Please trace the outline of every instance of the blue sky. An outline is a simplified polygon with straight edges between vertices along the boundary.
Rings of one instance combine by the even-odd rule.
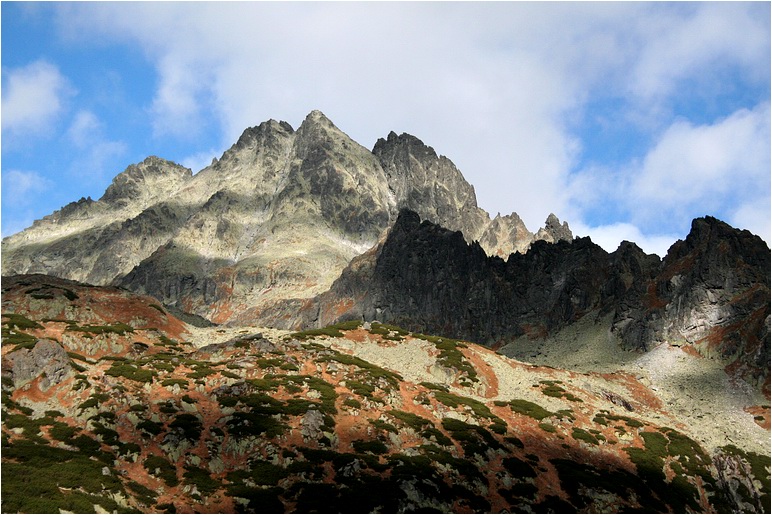
[[[575,234],[588,235],[610,251],[624,238],[662,256],[675,240],[687,235],[692,218],[710,214],[770,240],[770,3],[528,3],[480,2],[296,3],[153,3],[28,3],[2,2],[2,234],[6,237],[81,196],[100,197],[115,175],[149,155],[157,155],[199,170],[235,142],[243,129],[274,117],[297,127],[309,111],[319,109],[358,142],[368,148],[391,131],[412,133],[452,160],[475,187],[479,204],[493,215],[517,212],[534,232],[552,211],[570,224]]]

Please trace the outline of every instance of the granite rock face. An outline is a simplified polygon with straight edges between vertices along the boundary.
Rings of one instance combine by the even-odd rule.
[[[256,323],[284,327],[309,300],[327,290],[353,258],[370,249],[393,223],[400,208],[411,208],[425,218],[462,232],[467,243],[479,240],[488,254],[505,256],[514,251],[525,252],[535,239],[571,241],[572,236],[565,223],[556,233],[551,220],[535,235],[527,230],[517,214],[491,219],[477,204],[475,191],[451,161],[411,135],[391,133],[370,151],[352,140],[319,111],[311,112],[296,131],[288,123],[271,120],[245,130],[237,142],[218,159],[198,173],[153,156],[117,175],[100,200],[81,199],[42,219],[28,229],[3,240],[3,275],[41,273],[94,284],[113,284],[156,297],[166,305],[221,323]]]
[[[676,242],[669,250],[661,265],[650,275],[644,274],[641,287],[634,290],[627,302],[617,310],[612,328],[631,349],[648,350],[655,344],[665,341],[694,346],[701,354],[730,362],[729,372],[769,391],[770,329],[770,250],[762,239],[746,231],[740,231],[713,217],[706,217],[693,220],[691,231],[685,240]]]
[[[39,388],[44,391],[52,386],[60,383],[72,375],[73,371],[69,357],[63,347],[57,342],[47,339],[40,339],[31,349],[23,348],[7,354],[3,358],[3,366],[4,374],[12,380],[15,388],[19,388],[40,377]]]
[[[301,324],[322,326],[345,319],[378,320],[406,327],[493,345],[518,337],[543,338],[591,314],[600,318],[611,315],[609,331],[625,348],[646,351],[665,341],[678,345],[689,345],[704,356],[727,361],[730,373],[768,391],[769,381],[770,251],[761,239],[710,217],[696,219],[686,240],[675,243],[663,261],[657,255],[647,255],[634,244],[625,241],[614,253],[608,253],[587,238],[551,243],[537,240],[526,254],[511,254],[507,260],[487,255],[477,243],[468,244],[460,232],[447,230],[405,209],[386,238],[376,249],[354,260],[329,291],[305,310]]]
[[[153,156],[139,164],[130,166],[115,178],[102,197],[97,202],[87,197],[72,203],[34,223],[32,227],[4,239],[2,244],[3,264],[3,275],[22,273],[40,273],[97,284],[106,284],[128,273],[134,266],[168,240],[190,213],[190,206],[171,197],[172,193],[191,178],[191,171],[174,163]]]
[[[387,238],[376,250],[354,261],[327,293],[320,297],[316,312],[310,309],[304,322],[323,326],[340,319],[351,318],[386,321],[414,330],[425,330],[489,344],[511,337],[553,331],[596,309],[611,309],[616,298],[625,294],[632,285],[614,281],[628,261],[625,255],[609,254],[586,238],[551,243],[535,241],[526,254],[512,253],[506,261],[496,256],[488,256],[478,243],[468,244],[460,231],[452,231],[420,218],[415,212],[403,210]],[[343,314],[329,306],[346,304],[352,308]],[[647,259],[639,249],[637,259]]]

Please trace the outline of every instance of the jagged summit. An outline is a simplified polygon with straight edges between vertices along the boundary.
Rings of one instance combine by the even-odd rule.
[[[566,224],[530,233],[516,215],[494,219],[478,206],[475,191],[452,162],[412,135],[391,133],[377,141],[372,151],[358,144],[319,110],[310,112],[296,131],[289,123],[272,119],[245,129],[236,142],[208,167],[193,175],[189,168],[152,156],[117,175],[100,200],[85,199],[69,205],[26,230],[3,240],[3,274],[42,273],[98,284],[115,283],[219,322],[248,318],[281,325],[288,310],[294,310],[307,299],[326,290],[351,259],[375,245],[394,222],[400,209],[411,209],[425,219],[462,233],[467,243],[478,241],[488,254],[505,257],[514,252],[525,252],[535,239],[572,239]]]
[[[99,200],[115,205],[124,205],[141,203],[146,204],[156,198],[170,194],[178,189],[180,185],[192,177],[192,170],[171,161],[154,156],[150,156],[140,163],[127,167],[125,171],[116,176],[103,195]]]
[[[411,135],[391,133],[369,150],[355,142],[319,112],[311,112],[297,130],[273,119],[245,130],[236,143],[199,174],[154,156],[124,170],[98,201],[83,197],[3,242],[3,508],[10,512],[103,511],[252,512],[256,511],[461,512],[770,512],[770,250],[761,239],[710,217],[694,220],[690,234],[661,259],[626,241],[610,254],[587,238],[574,238],[567,224],[551,213],[535,235],[515,213],[492,218],[477,205],[474,190],[453,163]],[[30,484],[46,496],[30,496]]]
[[[117,284],[139,292],[152,294],[166,303],[220,322],[251,318],[278,325],[286,324],[287,315],[306,300],[327,290],[350,260],[375,245],[396,220],[399,209],[411,209],[423,218],[462,233],[468,244],[477,241],[488,254],[506,257],[513,252],[526,252],[534,240],[572,240],[568,226],[550,218],[545,228],[530,233],[516,214],[493,219],[477,205],[475,191],[451,161],[413,135],[392,133],[378,140],[370,152],[334,125],[320,110],[309,113],[296,131],[285,121],[269,120],[247,129],[221,157],[196,174],[176,163],[152,156],[118,174],[99,200],[82,199],[35,223],[33,227],[3,240],[3,274],[42,273],[97,284]]]

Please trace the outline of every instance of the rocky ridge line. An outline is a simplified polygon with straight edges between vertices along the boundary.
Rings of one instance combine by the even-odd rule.
[[[488,214],[477,206],[475,192],[451,161],[411,135],[392,133],[376,142],[372,152],[352,140],[319,111],[312,111],[296,131],[287,123],[271,120],[245,130],[236,143],[195,176],[186,168],[153,156],[117,175],[100,200],[85,199],[68,205],[25,230],[2,240],[3,274],[41,273],[97,284],[114,284],[156,297],[164,303],[220,323],[258,321],[265,325],[287,326],[287,319],[312,297],[326,291],[352,259],[374,245],[395,220],[401,207],[416,210],[421,216],[462,232],[469,243],[478,239],[489,254],[500,255],[526,251],[534,240],[572,239],[566,223],[560,226],[551,214],[546,227],[532,234],[515,214],[490,220]]]
[[[769,394],[770,250],[762,240],[747,231],[739,231],[711,217],[696,219],[686,240],[674,244],[663,261],[626,241],[612,254],[585,238],[553,243],[537,240],[527,254],[512,254],[507,261],[487,255],[478,244],[468,244],[460,234],[423,220],[415,213],[404,209],[386,239],[375,249],[352,262],[330,289],[302,312],[303,324],[322,326],[345,319],[374,320],[497,346],[517,338],[544,339],[588,316],[609,321],[608,332],[623,348],[645,352],[664,342],[691,347],[704,356],[726,360],[730,374],[742,379]]]

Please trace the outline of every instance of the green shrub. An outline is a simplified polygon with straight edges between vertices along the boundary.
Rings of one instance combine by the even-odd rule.
[[[362,407],[361,403],[357,400],[353,398],[349,398],[344,401],[343,402],[344,405],[352,408],[359,409]]]
[[[171,378],[161,381],[161,385],[165,387],[172,387],[177,384],[180,388],[188,388],[189,384],[189,380],[184,379]]]
[[[400,431],[396,427],[390,424],[379,419],[372,419],[370,421],[375,428],[377,429],[386,431],[397,434]]]
[[[537,420],[542,420],[545,418],[553,416],[555,414],[549,411],[548,411],[539,405],[529,401],[521,399],[514,399],[503,405],[508,404],[512,411],[524,415],[528,416]]]
[[[163,424],[149,420],[143,420],[137,424],[137,428],[148,433],[152,435],[157,435],[161,433],[164,428]]]
[[[210,495],[222,487],[222,484],[212,478],[208,472],[200,468],[193,466],[186,466],[186,471],[183,476],[186,482],[195,485],[202,494],[206,495]]]
[[[131,480],[126,483],[126,487],[133,493],[136,500],[148,507],[155,503],[158,494],[153,490],[135,481]]]
[[[515,478],[533,478],[537,477],[537,473],[530,464],[515,457],[505,457],[502,462],[502,464],[507,471]]]
[[[78,513],[94,511],[94,504],[99,504],[110,512],[122,510],[109,496],[124,493],[122,485],[114,473],[108,476],[101,474],[105,462],[91,460],[90,455],[77,451],[71,451],[22,439],[3,448],[2,483],[3,488],[2,509],[3,513],[58,513],[60,509]]]
[[[15,328],[20,330],[35,329],[43,329],[42,325],[20,314],[10,313],[4,313],[1,318],[6,319],[1,323],[9,329]]]
[[[83,410],[101,405],[101,404],[110,399],[110,397],[108,394],[100,393],[94,393],[85,401],[79,405],[79,410],[83,411]]]
[[[164,309],[160,306],[156,304],[152,303],[148,305],[148,306],[156,310],[165,315],[166,313]]]
[[[198,441],[201,435],[203,428],[201,421],[199,420],[197,416],[189,413],[182,413],[177,415],[173,421],[169,425],[169,430],[174,430],[179,429],[186,439],[194,442]]]
[[[304,340],[312,337],[327,336],[340,338],[345,335],[341,332],[357,329],[362,323],[358,321],[348,321],[318,329],[311,329],[299,332],[293,333],[289,336],[298,340]]]
[[[427,335],[414,332],[413,337],[433,343],[440,352],[438,356],[437,361],[440,365],[457,370],[466,376],[470,381],[475,382],[479,381],[477,372],[473,366],[465,357],[459,349],[468,347],[456,339]]]
[[[361,453],[384,454],[388,452],[388,447],[383,443],[378,440],[363,441],[353,441],[352,445],[354,449],[357,453]]]
[[[282,479],[288,476],[288,471],[282,467],[261,460],[251,463],[251,472],[250,477],[257,485],[275,485]]]
[[[460,405],[464,405],[470,407],[476,416],[490,419],[495,422],[503,423],[503,420],[493,414],[487,406],[481,402],[471,398],[457,395],[451,393],[440,391],[436,391],[434,394],[436,399],[443,404],[449,407],[455,408]]]
[[[2,336],[2,343],[5,345],[15,345],[14,350],[19,350],[25,348],[31,349],[34,347],[38,340],[37,338],[28,334],[3,327],[1,332]]]
[[[163,457],[153,455],[148,457],[147,457],[144,463],[144,467],[150,474],[155,475],[163,480],[168,485],[172,487],[176,486],[180,483],[177,477],[177,471],[176,467]]]
[[[114,333],[123,336],[127,333],[134,333],[134,328],[127,324],[119,322],[108,325],[88,325],[80,326],[76,324],[72,324],[67,327],[67,330],[72,331],[88,333],[94,335]]]
[[[145,383],[152,382],[155,374],[151,371],[143,369],[131,364],[118,362],[115,362],[104,374],[116,377],[124,377],[130,380]]]
[[[408,331],[396,326],[388,324],[384,324],[377,322],[373,322],[369,331],[372,334],[382,335],[384,339],[396,341],[401,341],[410,334]]]
[[[572,436],[575,440],[579,440],[584,441],[593,445],[599,445],[599,440],[593,435],[583,429],[579,428],[573,428],[572,432]]]
[[[264,434],[270,438],[278,436],[284,433],[287,428],[286,425],[270,416],[257,413],[252,413],[236,412],[227,423],[228,429],[231,436],[236,437],[256,436]]]
[[[379,379],[384,379],[394,388],[399,388],[399,384],[403,379],[401,375],[387,370],[372,364],[358,357],[340,353],[337,353],[329,359],[344,364],[357,366],[365,372],[371,382],[375,382]]]
[[[403,423],[417,432],[428,426],[433,426],[433,424],[427,419],[415,414],[399,410],[391,410],[386,412],[393,417],[403,422]]]

